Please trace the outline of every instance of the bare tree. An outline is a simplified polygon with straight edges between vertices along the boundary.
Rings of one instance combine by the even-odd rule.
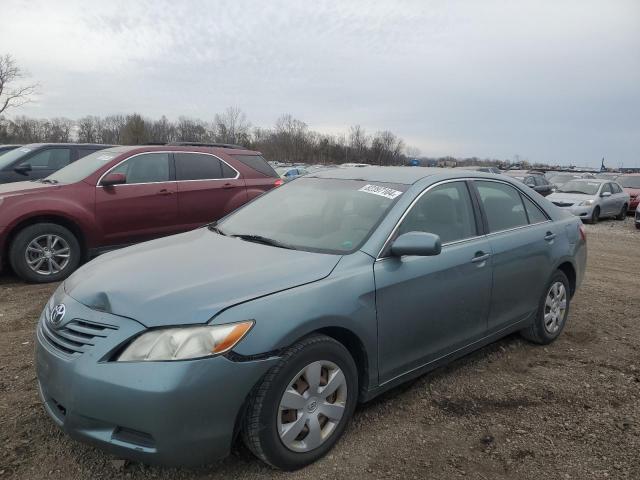
[[[411,146],[407,146],[405,150],[406,155],[410,158],[417,158],[421,155],[421,151],[419,148]]]
[[[34,83],[32,84],[24,84],[20,81],[26,77],[26,73],[20,68],[11,55],[0,55],[0,114],[9,109],[21,106],[30,101],[32,96],[35,92],[38,85]]]
[[[236,144],[246,144],[249,140],[250,125],[244,112],[239,107],[228,107],[223,114],[215,114],[214,122],[215,138],[217,142]]]

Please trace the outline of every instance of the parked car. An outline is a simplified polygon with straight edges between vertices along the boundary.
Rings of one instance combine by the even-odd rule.
[[[17,148],[21,146],[22,145],[8,144],[0,144],[0,156],[1,156],[6,153]]]
[[[282,182],[260,154],[249,150],[169,146],[146,146],[142,147],[117,147],[93,153],[41,180],[0,185],[0,257],[6,258],[19,276],[30,282],[58,281],[70,274],[83,260],[117,247],[192,229],[222,217],[231,211]]]
[[[45,408],[54,421],[73,437],[97,445],[124,458],[172,464],[203,463],[228,454],[236,432],[259,458],[286,471],[299,468],[324,456],[344,432],[358,402],[366,401],[389,389],[518,330],[534,343],[547,344],[557,339],[566,324],[571,298],[582,281],[587,254],[583,223],[516,181],[486,173],[416,167],[332,169],[297,179],[256,199],[213,225],[109,253],[85,265],[59,287],[42,313],[37,330],[37,374]]]
[[[637,207],[640,202],[640,174],[629,174],[616,177],[616,182],[621,186],[626,193],[628,193],[630,198],[628,208],[629,213],[633,214],[636,210]]]
[[[619,220],[625,219],[630,199],[629,194],[625,193],[618,183],[596,178],[592,179],[576,179],[566,183],[547,198],[554,204],[569,211],[582,219],[591,223],[597,223],[600,218],[607,217],[614,217]]]
[[[589,178],[595,178],[594,174],[588,173],[557,173],[557,174],[546,177],[549,182],[550,183],[555,186],[556,189],[561,187],[568,182],[576,179]]]
[[[492,166],[465,166],[460,168],[467,170],[473,171],[477,171],[489,173],[500,174],[502,173],[500,169],[496,167]]]
[[[507,175],[518,180],[537,192],[542,196],[546,196],[550,194],[554,191],[555,186],[547,180],[542,173],[533,173],[529,172],[525,174],[516,174],[507,172]]]
[[[111,147],[110,145],[94,144],[50,143],[46,144],[30,144],[11,150],[0,157],[0,184],[44,178],[60,169],[85,156],[100,150]]]
[[[292,167],[276,167],[276,171],[281,178],[286,181],[289,181],[304,175],[308,174],[308,171],[303,167],[296,166]]]

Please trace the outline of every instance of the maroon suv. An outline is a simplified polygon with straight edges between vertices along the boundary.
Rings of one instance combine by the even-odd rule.
[[[34,282],[56,281],[65,278],[84,260],[110,249],[192,229],[220,218],[253,198],[282,183],[277,174],[258,152],[236,148],[177,146],[127,146],[107,149],[88,155],[42,180],[0,185],[0,260],[8,260],[15,272],[26,280]]]

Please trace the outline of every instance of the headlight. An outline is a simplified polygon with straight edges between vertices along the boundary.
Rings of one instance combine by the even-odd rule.
[[[589,206],[593,204],[594,202],[594,200],[590,199],[591,200],[586,200],[579,203],[578,205],[581,206]]]
[[[159,361],[192,359],[225,353],[231,349],[246,335],[253,325],[253,320],[225,325],[159,329],[150,331],[141,335],[128,345],[122,353],[118,356],[117,361]]]

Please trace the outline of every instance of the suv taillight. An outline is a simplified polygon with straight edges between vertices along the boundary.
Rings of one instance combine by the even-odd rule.
[[[282,179],[278,179],[274,182],[274,186],[277,187],[281,186],[284,182],[284,180]]]
[[[586,229],[584,225],[585,224],[580,223],[580,224],[578,227],[579,233],[582,240],[586,242]]]

